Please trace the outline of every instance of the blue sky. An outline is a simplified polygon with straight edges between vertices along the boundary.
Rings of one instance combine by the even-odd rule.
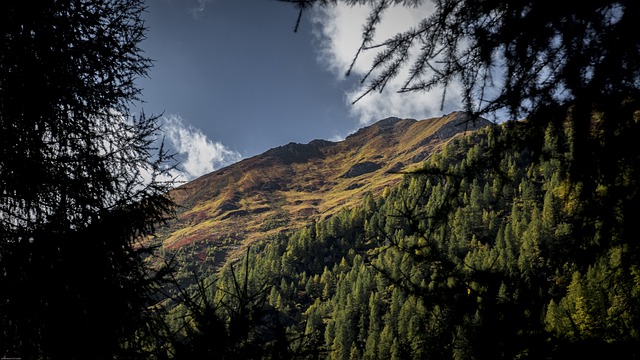
[[[440,94],[399,95],[391,91],[367,97],[355,105],[350,103],[362,89],[358,79],[368,68],[374,54],[365,54],[356,66],[354,75],[346,79],[344,74],[359,45],[362,27],[368,13],[368,8],[333,7],[311,11],[304,16],[299,33],[292,32],[298,13],[291,5],[270,0],[149,0],[144,16],[148,30],[147,38],[140,46],[155,62],[147,77],[137,82],[142,89],[143,109],[148,114],[163,114],[167,142],[178,154],[184,177],[189,180],[239,160],[290,142],[306,143],[316,138],[339,140],[360,127],[389,116],[406,117],[421,119],[456,110],[455,100],[442,111],[439,107]],[[385,14],[385,21],[377,33],[381,39],[417,21],[429,11],[428,5],[418,9],[394,9]]]

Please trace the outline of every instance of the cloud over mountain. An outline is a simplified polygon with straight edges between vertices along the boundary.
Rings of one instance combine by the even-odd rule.
[[[314,32],[319,49],[318,61],[339,79],[343,79],[362,41],[362,30],[371,11],[368,6],[349,6],[341,3],[337,5],[314,9],[312,16]],[[409,66],[400,72],[399,76],[388,83],[383,93],[370,93],[351,107],[351,113],[363,125],[369,124],[377,119],[393,116],[401,116],[420,118],[425,116],[437,116],[460,108],[458,89],[454,86],[447,90],[447,100],[441,110],[442,91],[406,93],[399,94],[397,91],[407,79]],[[415,26],[433,10],[432,2],[426,2],[415,8],[398,6],[387,9],[383,14],[382,21],[375,32],[374,44],[378,44],[400,32]],[[352,70],[352,76],[360,80],[369,70],[379,49],[362,51]],[[366,91],[367,83],[358,83],[345,93],[345,101],[351,103]]]
[[[169,145],[175,151],[180,164],[177,168],[182,171],[187,179],[191,180],[225,166],[238,161],[242,158],[241,154],[230,149],[221,143],[210,139],[200,130],[186,123],[183,118],[178,115],[173,114],[163,117],[164,123],[163,130]]]

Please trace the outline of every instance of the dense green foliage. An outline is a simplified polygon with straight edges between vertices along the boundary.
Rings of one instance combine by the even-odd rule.
[[[259,356],[350,359],[447,358],[537,358],[603,354],[637,357],[640,338],[640,266],[636,232],[628,217],[637,207],[638,152],[618,153],[615,173],[599,176],[595,166],[590,181],[572,179],[571,126],[550,124],[540,132],[525,123],[509,123],[456,139],[426,162],[423,170],[407,176],[400,186],[385,192],[380,199],[367,195],[360,206],[308,226],[292,235],[254,246],[240,266],[224,268],[208,300],[218,308],[214,312],[230,331],[241,307],[262,332],[246,332],[246,344],[258,342],[268,349],[281,348],[277,356],[262,351]],[[198,329],[197,312],[181,308],[193,329]],[[635,122],[619,133],[619,140],[640,131]],[[591,138],[595,147],[600,136],[595,116]],[[287,351],[282,349],[282,327],[286,328]],[[208,346],[217,346],[212,336]]]

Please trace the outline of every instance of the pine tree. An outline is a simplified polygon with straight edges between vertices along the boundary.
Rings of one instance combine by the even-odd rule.
[[[25,358],[100,358],[144,356],[142,352],[151,349],[144,329],[151,329],[150,296],[157,285],[142,260],[144,248],[139,241],[154,232],[154,226],[170,213],[170,201],[163,195],[170,185],[159,181],[165,170],[165,153],[161,150],[154,160],[154,149],[158,128],[155,117],[135,116],[128,110],[140,95],[135,80],[146,73],[151,64],[137,46],[146,34],[141,15],[144,3],[138,0],[55,1],[51,0],[32,2],[9,0],[0,4],[0,117],[0,287],[2,291],[0,306],[0,354]]]

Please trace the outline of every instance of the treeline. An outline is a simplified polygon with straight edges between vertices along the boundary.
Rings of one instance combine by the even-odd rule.
[[[580,177],[572,169],[572,127],[549,124],[542,132],[534,133],[525,122],[487,128],[470,136],[454,139],[442,152],[434,155],[419,172],[407,175],[399,186],[385,191],[379,199],[367,194],[359,208],[343,209],[339,214],[311,225],[289,236],[252,247],[243,261],[227,266],[217,279],[207,280],[209,295],[198,299],[210,306],[224,333],[236,340],[228,354],[246,354],[275,358],[286,357],[342,359],[469,358],[555,358],[582,355],[638,357],[640,314],[640,271],[634,225],[629,223],[629,208],[638,203],[636,156],[619,154],[615,175]],[[215,333],[207,334],[199,308],[180,305],[174,309],[174,325],[183,329],[183,342],[193,354],[206,348],[220,348]],[[204,340],[196,346],[188,336],[196,333]],[[637,132],[637,124],[627,130]],[[594,144],[599,134],[593,130]],[[238,323],[244,324],[238,336]]]

